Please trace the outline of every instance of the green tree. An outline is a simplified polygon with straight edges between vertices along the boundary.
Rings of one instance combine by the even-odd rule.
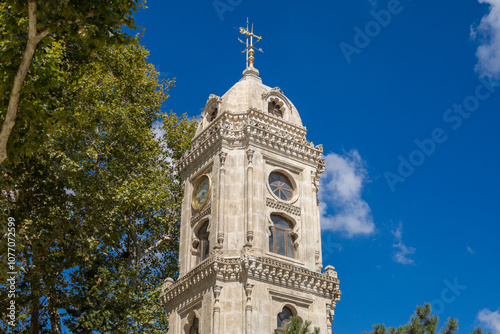
[[[17,258],[20,264],[19,293],[16,299],[19,312],[14,333],[62,333],[62,323],[74,333],[163,333],[167,326],[164,312],[158,301],[163,278],[177,275],[178,234],[182,188],[172,162],[188,148],[195,129],[195,122],[186,118],[159,112],[174,81],[160,82],[158,74],[146,60],[147,52],[134,40],[126,45],[118,45],[91,52],[82,60],[78,51],[82,46],[77,43],[65,43],[54,38],[35,56],[36,64],[32,70],[44,77],[56,71],[61,79],[42,95],[26,96],[27,105],[50,106],[50,116],[47,120],[58,126],[43,126],[40,130],[44,140],[39,140],[30,154],[15,153],[0,168],[2,218],[9,216],[16,218],[17,240]],[[157,139],[153,127],[162,119],[166,136]],[[5,263],[5,234],[0,245],[0,262]],[[0,328],[6,330],[8,320],[2,312]],[[19,144],[31,146],[30,140],[18,135]],[[0,289],[0,300],[7,300],[5,289]]]
[[[313,331],[310,330],[311,321],[302,321],[297,317],[293,316],[291,317],[290,318],[290,322],[286,325],[282,331],[275,331],[275,334],[281,334],[279,333],[290,334],[319,334],[321,330],[317,327],[315,327]]]
[[[145,0],[22,0],[1,0],[0,5],[0,51],[1,55],[0,70],[3,79],[0,83],[0,118],[2,125],[0,132],[0,166],[13,151],[22,147],[18,139],[14,145],[7,145],[17,120],[27,130],[42,126],[49,116],[52,106],[45,100],[47,91],[59,85],[62,78],[38,76],[46,67],[53,75],[58,70],[36,60],[36,53],[52,47],[54,42],[79,45],[79,53],[83,58],[90,53],[114,43],[122,44],[131,41],[131,36],[121,31],[124,26],[130,29],[135,29],[133,14],[145,4]],[[22,149],[29,154],[34,146]],[[46,140],[45,135],[40,140]]]
[[[438,332],[439,317],[435,315],[432,315],[432,312],[430,303],[426,303],[422,306],[417,306],[415,313],[411,318],[408,324],[402,325],[404,326],[386,328],[386,326],[382,324],[373,325],[373,329],[369,334],[433,334],[439,332],[445,334],[452,334],[458,331],[458,319],[449,318],[446,324]],[[472,334],[481,334],[483,333],[482,329],[476,328]]]

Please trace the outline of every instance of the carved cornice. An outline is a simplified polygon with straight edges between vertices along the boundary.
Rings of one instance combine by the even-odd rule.
[[[265,257],[258,257],[247,253],[240,258],[232,258],[228,259],[218,256],[212,256],[182,277],[176,283],[167,282],[162,286],[161,300],[164,305],[183,299],[186,293],[198,294],[198,289],[206,289],[206,285],[216,281],[238,281],[242,278],[259,280],[272,285],[287,287],[307,293],[318,295],[336,302],[340,300],[341,292],[339,289],[339,281],[334,272],[330,267],[327,273],[323,274],[277,260]]]
[[[301,211],[300,207],[295,206],[291,204],[277,201],[268,197],[266,199],[266,206],[267,206],[274,209],[281,210],[288,213],[292,215],[299,216],[301,215]]]
[[[211,203],[207,203],[205,207],[199,212],[198,212],[192,217],[190,221],[191,227],[192,227],[198,222],[205,217],[211,213]]]
[[[339,280],[335,277],[314,272],[304,268],[296,266],[277,260],[265,257],[248,256],[242,261],[246,274],[251,278],[282,286],[284,286],[329,298],[333,300],[340,300],[341,291],[339,289]]]
[[[239,258],[235,259],[226,259],[216,256],[211,256],[185,275],[176,282],[172,284],[165,284],[163,285],[160,299],[165,306],[171,301],[184,294],[206,286],[208,281],[215,280],[215,278],[222,280],[238,280],[239,278],[241,266]],[[199,284],[203,282],[205,284]]]
[[[184,155],[178,161],[176,165],[179,172],[182,172],[196,160],[216,144],[223,140],[230,146],[241,146],[242,142],[252,140],[261,145],[267,147],[280,151],[287,155],[303,161],[315,163],[319,166],[323,150],[321,145],[316,146],[307,140],[305,136],[307,131],[305,128],[272,116],[257,109],[251,109],[244,113],[233,113],[225,111],[205,129],[193,139],[190,150],[186,151]]]

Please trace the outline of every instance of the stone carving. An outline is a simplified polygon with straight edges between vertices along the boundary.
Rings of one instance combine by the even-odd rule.
[[[321,164],[323,149],[321,145],[316,146],[305,138],[306,130],[305,128],[268,115],[268,114],[256,109],[251,109],[243,114],[235,114],[225,111],[222,114],[197,136],[193,139],[192,143],[191,150],[187,151],[176,164],[177,169],[180,173],[191,164],[198,161],[200,157],[217,143],[223,139],[227,141],[229,145],[240,145],[243,140],[251,140],[261,145],[267,146],[303,161],[317,164],[321,173],[322,162]]]
[[[337,272],[336,272],[334,267],[330,265],[328,265],[325,269],[324,275],[335,278],[337,278]]]
[[[286,212],[292,215],[299,216],[301,215],[301,211],[300,207],[295,206],[291,204],[287,203],[280,202],[271,198],[266,198],[266,206],[277,210],[281,210]]]
[[[227,153],[223,152],[220,152],[219,154],[220,164],[221,166],[219,167],[224,168],[225,166],[225,162],[227,157]]]
[[[221,293],[222,286],[218,285],[216,285],[213,290],[214,294],[215,302],[219,302],[220,293]]]
[[[206,216],[211,214],[211,203],[207,203],[203,209],[199,212],[198,212],[192,217],[190,222],[191,226],[191,227],[195,226],[197,222],[198,222]]]
[[[255,285],[247,283],[245,286],[246,302],[246,310],[252,310],[251,301],[252,290],[254,286]]]
[[[215,300],[214,305],[214,312],[220,312],[220,310],[219,299],[222,287],[223,286],[217,285],[215,285],[213,289],[214,297]]]
[[[262,96],[261,96],[264,101],[267,101],[271,96],[275,96],[279,98],[285,102],[289,110],[293,109],[292,108],[292,106],[290,102],[283,93],[281,89],[278,87],[274,87],[267,93],[263,93]]]
[[[206,287],[209,281],[238,281],[242,277],[250,278],[265,282],[269,284],[294,288],[299,288],[305,292],[329,298],[335,301],[340,300],[341,292],[338,287],[340,282],[336,277],[336,273],[332,268],[328,268],[328,274],[322,274],[278,260],[265,257],[259,257],[251,255],[245,255],[241,258],[227,259],[216,256],[210,257],[192,270],[176,282],[170,285],[166,283],[162,286],[161,301],[165,305],[188,291],[193,293],[202,287]]]
[[[246,151],[247,155],[247,157],[249,164],[251,164],[253,159],[253,154],[254,156],[255,151],[251,149],[250,149]]]

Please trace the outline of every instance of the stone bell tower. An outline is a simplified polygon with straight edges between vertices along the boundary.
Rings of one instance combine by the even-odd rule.
[[[167,278],[162,289],[161,300],[166,309],[169,325],[169,334],[256,334],[271,333],[284,327],[292,315],[312,322],[312,327],[319,327],[322,333],[332,333],[331,325],[336,304],[340,299],[339,280],[333,267],[328,265],[323,273],[319,203],[317,196],[320,176],[324,169],[321,145],[315,146],[306,139],[306,130],[295,107],[278,87],[271,88],[263,84],[258,71],[253,66],[253,43],[248,44],[248,38],[258,37],[248,30],[240,27],[240,32],[247,35],[247,65],[242,78],[221,97],[211,94],[208,100],[191,147],[177,163],[178,172],[183,181],[184,193],[180,233],[179,276],[177,281]]]

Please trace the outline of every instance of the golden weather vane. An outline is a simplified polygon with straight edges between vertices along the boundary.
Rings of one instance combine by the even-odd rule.
[[[253,40],[254,36],[257,40],[256,39],[255,43],[259,42],[262,38],[263,37],[258,36],[253,33],[253,24],[250,32],[249,28],[249,24],[248,19],[247,17],[247,25],[246,29],[242,27],[239,28],[240,33],[244,35],[246,35],[246,42],[243,42],[239,37],[238,40],[242,43],[246,45],[246,49],[241,52],[244,53],[246,52],[246,66],[249,67],[253,67],[254,61],[254,44]],[[255,48],[259,51],[263,53],[263,50],[260,48]],[[250,43],[249,41],[250,38]]]

